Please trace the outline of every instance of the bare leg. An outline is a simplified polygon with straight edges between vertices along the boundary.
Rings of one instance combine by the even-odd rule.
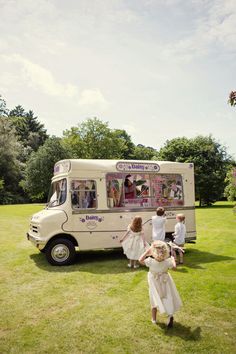
[[[152,322],[155,323],[156,323],[157,308],[152,308]]]
[[[183,252],[179,251],[179,254],[180,264],[183,264]]]
[[[176,252],[172,247],[171,251],[171,255],[174,257],[175,261],[177,259]]]
[[[128,267],[131,268],[132,268],[132,260],[129,260]]]

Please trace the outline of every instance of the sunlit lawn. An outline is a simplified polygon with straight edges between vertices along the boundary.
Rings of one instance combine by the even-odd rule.
[[[232,210],[232,203],[217,203],[215,207],[196,209],[198,238],[196,244],[188,244],[185,259],[185,265],[171,272],[184,303],[183,308],[176,315],[175,327],[167,332],[165,316],[158,317],[158,326],[151,324],[147,283],[146,279],[147,271],[144,267],[134,272],[127,268],[127,262],[121,251],[91,252],[78,253],[76,264],[68,267],[53,267],[47,263],[44,255],[40,253],[26,239],[25,234],[27,230],[30,215],[43,207],[36,205],[0,206],[0,240],[1,244],[0,291],[1,310],[0,323],[0,353],[216,353],[235,353],[235,340],[236,313],[235,309],[236,289],[236,260],[236,216]]]

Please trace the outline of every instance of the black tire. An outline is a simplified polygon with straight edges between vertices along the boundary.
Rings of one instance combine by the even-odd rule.
[[[47,246],[45,250],[46,259],[50,264],[58,266],[62,266],[72,264],[75,258],[76,253],[74,244],[69,240],[64,238],[59,238],[50,242]]]

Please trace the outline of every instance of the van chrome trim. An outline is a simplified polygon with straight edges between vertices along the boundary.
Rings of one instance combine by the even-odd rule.
[[[112,209],[90,209],[76,210],[72,210],[72,214],[85,214],[104,213],[116,213],[135,212],[155,212],[157,208],[140,208],[124,209],[120,208],[114,209],[116,208]],[[181,207],[165,207],[165,211],[185,210],[195,210],[195,206],[185,206]]]

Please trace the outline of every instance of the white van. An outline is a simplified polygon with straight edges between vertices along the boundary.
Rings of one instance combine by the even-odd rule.
[[[137,215],[142,217],[144,230],[147,241],[151,242],[152,230],[151,217],[156,214],[157,207],[161,206],[165,208],[167,217],[166,236],[172,234],[176,222],[175,217],[177,213],[184,213],[186,217],[187,241],[196,239],[195,219],[194,170],[192,163],[181,163],[161,161],[130,161],[71,159],[59,161],[55,164],[48,204],[45,209],[33,215],[27,237],[40,251],[45,252],[48,262],[54,265],[64,265],[71,264],[75,258],[76,248],[83,250],[114,248],[122,247],[119,240],[127,229],[133,217]]]

